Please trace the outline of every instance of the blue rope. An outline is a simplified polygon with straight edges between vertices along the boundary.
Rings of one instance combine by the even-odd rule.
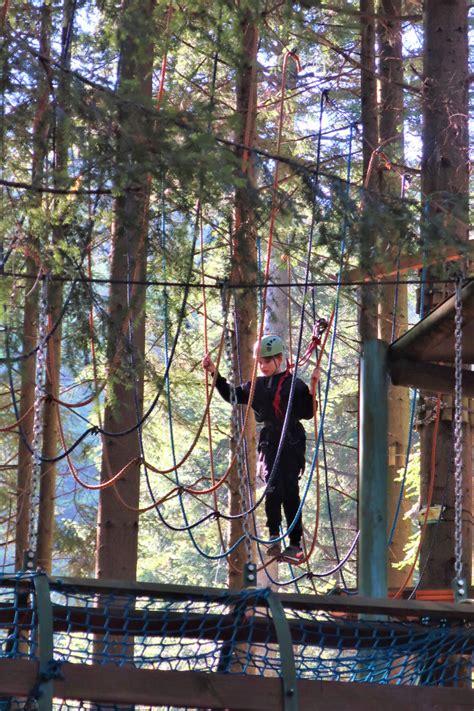
[[[313,477],[323,432],[328,400],[335,346],[341,287],[339,283],[336,288],[336,294],[334,310],[333,326],[324,401],[321,413],[319,430],[307,483],[301,497],[300,505],[293,521],[287,532],[291,532],[301,514]],[[346,209],[341,241],[341,250],[338,282],[342,273],[345,250],[345,240],[349,223]],[[352,161],[352,143],[355,124],[351,124],[349,139],[349,157],[347,170],[346,195],[348,195],[350,181]],[[289,400],[284,426],[287,422],[291,404],[291,399],[294,389],[294,379],[297,369],[296,365]],[[301,344],[302,330],[300,326],[296,363],[298,362]],[[282,585],[291,583],[303,578],[308,574],[304,573],[287,582],[278,584]],[[309,247],[312,248],[312,232],[314,225],[315,210],[313,207],[313,218],[310,235]],[[358,533],[350,549],[350,552],[354,548]],[[302,321],[304,316],[304,302],[303,300]],[[266,571],[269,578],[275,583],[278,582],[271,579],[268,571]],[[255,539],[265,543],[269,543],[261,539]],[[329,573],[321,574],[316,577],[333,573]],[[277,540],[282,540],[282,536]],[[307,264],[310,262],[308,257]]]

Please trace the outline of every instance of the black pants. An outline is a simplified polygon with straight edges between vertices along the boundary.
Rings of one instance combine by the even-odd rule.
[[[299,485],[299,477],[304,466],[305,440],[300,435],[297,439],[288,438],[283,447],[278,465],[274,473],[267,491],[265,502],[265,508],[267,519],[267,526],[271,537],[279,536],[279,531],[282,520],[282,507],[285,517],[287,528],[293,523],[300,504]],[[259,444],[259,455],[261,472],[268,483],[275,459],[279,442],[270,440],[263,429]],[[302,537],[302,518],[300,513],[293,528],[289,535],[290,545],[299,545]]]

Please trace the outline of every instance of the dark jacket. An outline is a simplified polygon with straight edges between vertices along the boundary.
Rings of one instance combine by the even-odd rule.
[[[252,405],[257,422],[264,424],[260,432],[258,447],[261,474],[266,480],[272,470],[280,439],[291,386],[291,377],[284,373],[276,373],[271,377],[257,377]],[[306,439],[305,432],[300,420],[313,417],[313,399],[308,387],[301,379],[297,378],[292,403],[291,414],[277,470],[273,474],[279,480],[282,476],[292,478],[297,477],[304,467]],[[251,382],[236,386],[236,396],[238,404],[248,404]],[[217,375],[216,388],[225,401],[230,402],[230,385],[224,377]],[[279,396],[280,415],[275,411],[275,400],[279,384],[283,378]]]
[[[291,377],[285,377],[286,373],[277,373],[268,377],[257,377],[252,405],[257,422],[275,426],[281,430],[287,407],[291,384]],[[295,387],[292,403],[290,422],[290,429],[300,420],[313,418],[313,400],[308,387],[301,379],[296,378]],[[230,386],[226,379],[219,374],[216,381],[216,388],[225,401],[230,402]],[[236,386],[236,395],[238,404],[248,404],[250,388],[250,382]],[[285,378],[280,391],[280,407],[283,417],[279,417],[275,411],[274,402],[279,383],[282,378]]]

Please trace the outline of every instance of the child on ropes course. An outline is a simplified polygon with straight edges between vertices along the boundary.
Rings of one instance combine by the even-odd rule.
[[[305,465],[306,434],[300,420],[313,418],[313,397],[307,385],[301,379],[296,378],[288,427],[277,466],[269,483],[281,436],[291,385],[291,374],[289,369],[281,370],[284,349],[282,339],[276,335],[265,335],[261,341],[259,353],[254,352],[262,377],[257,377],[252,405],[257,422],[264,424],[259,436],[258,453],[260,473],[269,484],[265,500],[265,508],[270,541],[267,554],[272,557],[281,557],[297,563],[302,556],[301,542],[302,534],[302,522],[300,514],[289,534],[289,544],[283,552],[278,538],[282,519],[282,505],[288,529],[293,522],[300,506],[299,479]],[[230,402],[231,391],[228,381],[218,373],[216,380],[216,388],[224,400]],[[247,382],[235,387],[238,404],[248,404],[251,383]],[[202,367],[213,376],[217,368],[207,353],[202,361]],[[315,391],[320,374],[316,367],[311,376],[311,392]]]

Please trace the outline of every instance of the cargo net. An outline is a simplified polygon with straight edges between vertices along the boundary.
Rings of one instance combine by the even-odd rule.
[[[145,585],[132,591],[50,580],[49,592],[53,622],[53,662],[58,669],[63,663],[103,665],[107,664],[148,669],[281,676],[282,652],[270,601],[271,591],[264,589],[231,593],[155,586],[148,592]],[[413,685],[465,686],[471,683],[474,640],[471,626],[465,619],[411,614],[409,618],[368,615],[366,611],[354,612],[354,604],[348,606],[349,612],[341,611],[341,599],[330,609],[331,599],[325,598],[324,611],[316,598],[313,608],[298,604],[296,595],[287,601],[282,597],[284,608],[279,624],[289,625],[297,678],[302,679]],[[39,659],[38,619],[45,613],[35,589],[35,575],[0,580],[1,654],[3,658]]]

